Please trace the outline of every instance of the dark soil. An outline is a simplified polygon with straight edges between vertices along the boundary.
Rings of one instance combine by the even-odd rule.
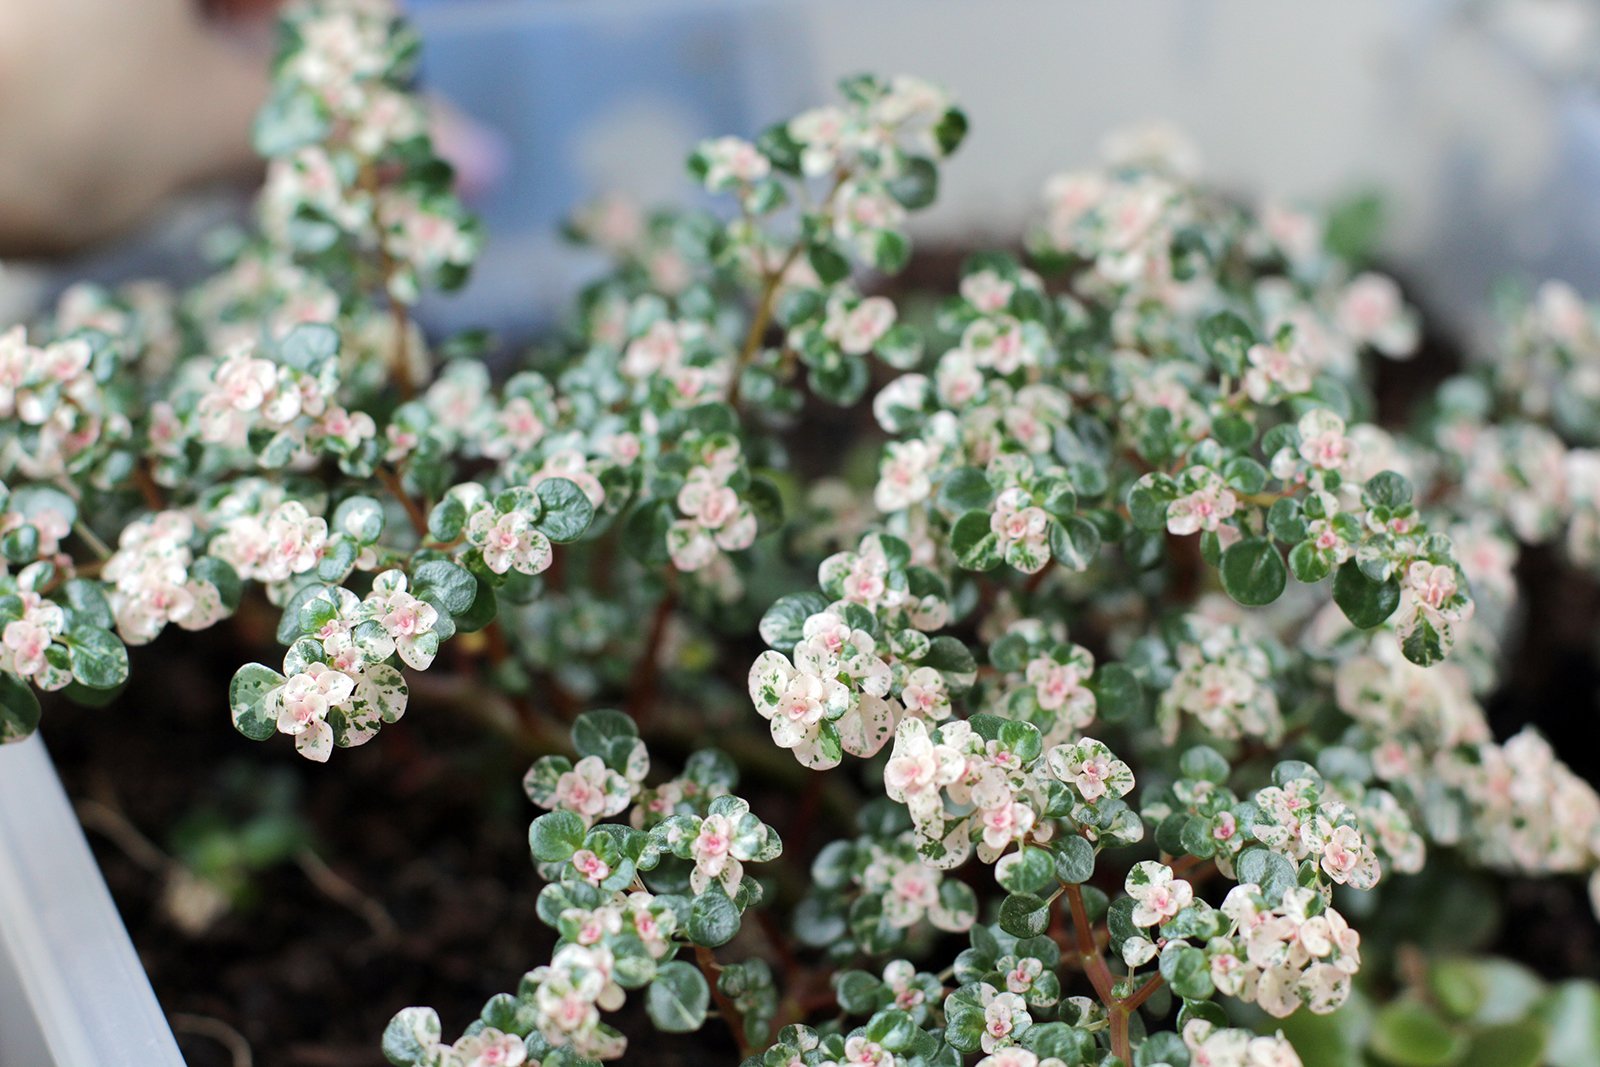
[[[220,636],[173,634],[135,655],[130,689],[113,707],[97,711],[52,707],[45,735],[70,795],[114,802],[139,830],[167,849],[171,826],[222,798],[224,777],[292,775],[318,853],[339,875],[388,911],[399,935],[381,938],[361,915],[319,891],[299,866],[286,861],[255,873],[249,901],[197,936],[182,932],[163,907],[160,878],[103,835],[90,831],[91,844],[191,1067],[228,1067],[233,1059],[215,1039],[192,1031],[182,1015],[224,1020],[250,1042],[258,1067],[375,1067],[384,1063],[377,1040],[396,1009],[415,1004],[435,1006],[452,1036],[474,1018],[491,993],[515,990],[522,974],[548,958],[555,934],[537,919],[535,905],[541,882],[531,865],[525,832],[535,811],[519,789],[527,761],[476,723],[420,706],[366,748],[338,752],[329,765],[310,765],[286,745],[253,743],[229,728],[224,695],[239,654]],[[652,1033],[642,1016],[625,1011],[617,1024],[637,1041],[638,1062],[669,1064],[737,1059],[721,1031],[679,1039]]]

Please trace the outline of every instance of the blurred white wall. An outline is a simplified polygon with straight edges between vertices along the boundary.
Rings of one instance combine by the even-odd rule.
[[[430,306],[432,323],[445,328],[485,324],[519,333],[562,312],[577,284],[599,265],[560,243],[555,226],[579,202],[609,190],[686,201],[697,196],[681,165],[694,139],[725,132],[748,134],[829,95],[838,76],[863,71],[915,73],[947,85],[968,108],[973,134],[949,167],[942,202],[915,223],[922,236],[945,241],[1014,240],[1034,208],[1043,179],[1055,170],[1093,164],[1105,134],[1131,123],[1167,119],[1192,135],[1209,176],[1233,191],[1318,203],[1367,187],[1386,193],[1390,208],[1383,254],[1434,310],[1469,325],[1493,281],[1508,274],[1564,277],[1586,292],[1600,295],[1600,103],[1585,80],[1600,69],[1600,49],[1572,46],[1573,37],[1600,43],[1600,6],[1585,0],[1130,0],[406,0],[425,38],[425,73],[432,88],[499,135],[509,164],[500,185],[474,203],[490,222],[491,242],[468,293]],[[57,268],[54,278],[127,276],[142,260],[123,249]],[[1541,51],[1578,80],[1561,82],[1525,60]]]
[[[1043,177],[1056,170],[1093,162],[1104,135],[1122,125],[1168,119],[1196,141],[1206,174],[1232,190],[1320,202],[1369,185],[1385,193],[1390,209],[1385,251],[1430,300],[1458,317],[1478,305],[1489,282],[1507,272],[1558,265],[1562,249],[1586,251],[1599,235],[1600,182],[1582,184],[1580,198],[1551,196],[1584,176],[1567,172],[1585,139],[1574,129],[1573,113],[1593,103],[1548,84],[1455,5],[1409,0],[1343,0],[1336,4],[1249,0],[1148,0],[1119,4],[1041,0],[872,0],[824,0],[809,6],[815,65],[824,80],[860,69],[914,72],[944,84],[965,104],[972,122],[972,136],[949,168],[942,201],[920,224],[925,232],[943,237],[1014,233],[1034,208]]]

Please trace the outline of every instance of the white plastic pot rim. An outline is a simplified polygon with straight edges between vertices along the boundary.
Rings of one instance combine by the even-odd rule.
[[[182,1067],[182,1057],[42,742],[38,738],[0,747],[0,1067]]]

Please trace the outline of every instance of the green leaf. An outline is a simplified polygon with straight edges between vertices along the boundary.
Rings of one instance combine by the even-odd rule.
[[[938,505],[946,514],[959,515],[972,510],[987,510],[994,498],[994,489],[982,471],[976,468],[962,467],[953,471],[941,485],[938,496]]]
[[[959,693],[970,687],[977,674],[977,662],[972,652],[962,640],[950,635],[940,635],[933,638],[920,664],[938,670],[953,691]]]
[[[1100,537],[1098,529],[1086,519],[1079,516],[1073,516],[1063,521],[1051,521],[1049,537],[1052,554],[1064,566],[1073,571],[1081,572],[1087,568],[1099,551]]]
[[[331,326],[320,323],[302,323],[291,328],[278,345],[278,356],[283,363],[300,370],[314,373],[321,365],[337,356],[340,349],[340,339],[338,331]]]
[[[1216,853],[1217,843],[1212,831],[1211,821],[1206,818],[1195,817],[1187,820],[1180,829],[1179,845],[1183,853],[1208,859]]]
[[[703,1024],[708,1010],[710,990],[700,971],[690,964],[678,959],[659,965],[656,977],[647,988],[645,1002],[647,1013],[656,1028],[666,1033],[687,1033],[695,1031]]]
[[[1370,505],[1397,509],[1409,505],[1413,496],[1413,487],[1405,477],[1391,470],[1385,470],[1368,479],[1363,489],[1363,495]]]
[[[328,542],[328,549],[317,565],[316,572],[318,578],[331,583],[339,583],[349,574],[358,557],[358,547],[356,541],[348,537],[335,537]]]
[[[990,528],[991,517],[988,512],[975,509],[966,512],[957,520],[951,532],[950,544],[958,562],[963,568],[971,570],[990,570],[1001,562],[997,539]]]
[[[415,595],[437,600],[452,616],[463,614],[470,610],[477,593],[477,582],[471,573],[461,566],[447,560],[430,560],[417,565],[412,574]]]
[[[575,747],[580,756],[598,755],[603,759],[612,754],[614,740],[624,739],[631,749],[633,740],[638,737],[637,727],[632,718],[620,711],[612,709],[599,709],[583,713],[575,721],[572,728],[572,735]]]
[[[1444,983],[1460,985],[1464,981],[1470,981],[1476,992],[1476,1004],[1471,1011],[1473,1022],[1487,1025],[1514,1022],[1525,1018],[1545,992],[1545,984],[1526,966],[1510,960],[1488,957],[1446,959],[1436,962],[1430,973],[1437,989],[1442,974]],[[1443,1001],[1444,993],[1436,993]],[[1461,1003],[1458,990],[1457,1004]]]
[[[1249,348],[1256,343],[1256,337],[1250,327],[1236,314],[1224,311],[1210,316],[1201,322],[1198,333],[1201,345],[1222,373],[1237,378],[1243,373]]]
[[[1248,606],[1259,606],[1271,603],[1281,595],[1286,585],[1287,573],[1283,560],[1273,542],[1265,538],[1248,538],[1236,543],[1223,552],[1218,572],[1224,589],[1237,603]]]
[[[1363,1054],[1371,1028],[1371,1008],[1358,988],[1342,1006],[1330,1014],[1317,1015],[1303,1009],[1284,1019],[1265,1019],[1260,1027],[1268,1033],[1281,1029],[1299,1054],[1304,1067],[1371,1067],[1371,1062]],[[1187,1019],[1180,1018],[1180,1028]]]
[[[1003,867],[997,866],[997,881],[1008,893],[1041,895],[1055,886],[1055,863],[1051,853],[1045,849],[1034,846],[1025,846],[1021,851],[1007,856]]]
[[[76,578],[67,581],[63,587],[67,601],[80,621],[108,630],[114,628],[115,622],[100,582],[89,579]]]
[[[899,1052],[909,1048],[919,1031],[910,1014],[897,1008],[876,1013],[866,1024],[866,1037],[890,1052]]]
[[[1227,760],[1213,748],[1205,745],[1197,745],[1186,750],[1180,758],[1179,765],[1180,772],[1184,778],[1207,781],[1221,785],[1226,783],[1230,770]]]
[[[1189,1064],[1189,1053],[1178,1033],[1168,1031],[1150,1034],[1136,1048],[1134,1062],[1135,1067],[1171,1067]]]
[[[1252,883],[1258,886],[1269,899],[1277,899],[1284,890],[1291,888],[1296,884],[1296,870],[1293,864],[1281,854],[1262,847],[1250,847],[1241,852],[1236,862],[1239,883]]]
[[[530,824],[529,838],[531,850],[535,860],[542,863],[557,863],[567,861],[582,845],[586,835],[586,828],[582,819],[574,813],[566,811],[556,811],[539,816]]]
[[[1459,1062],[1459,1067],[1538,1067],[1546,1062],[1545,1055],[1548,1036],[1546,1028],[1536,1020],[1527,1020],[1517,1023],[1490,1027],[1473,1033],[1466,1057]],[[1598,1062],[1592,1056],[1586,1063]]]
[[[1158,823],[1155,835],[1156,845],[1165,853],[1175,856],[1182,855],[1187,851],[1184,846],[1182,834],[1184,827],[1194,818],[1185,812],[1179,811],[1168,815]]]
[[[1401,644],[1402,652],[1406,659],[1420,666],[1429,666],[1443,659],[1445,654],[1444,636],[1427,617],[1417,618],[1415,625],[1404,635]]]
[[[432,1008],[412,1007],[404,1009],[395,1015],[384,1030],[381,1047],[384,1055],[394,1067],[419,1067],[441,1039],[441,1025],[438,1017]]]
[[[919,157],[912,157],[906,161],[900,173],[888,183],[888,190],[891,196],[908,210],[917,210],[929,206],[936,199],[938,187],[938,170],[930,160]]]
[[[1334,206],[1327,218],[1324,238],[1328,250],[1336,256],[1357,265],[1370,260],[1375,252],[1384,230],[1384,206],[1380,194],[1368,191],[1347,197]]]
[[[25,524],[6,532],[0,539],[0,555],[13,564],[21,565],[29,563],[38,557],[39,534],[37,528],[31,525]]]
[[[10,673],[0,672],[0,744],[16,742],[32,735],[37,728],[41,717],[39,700],[30,685]]]
[[[1201,949],[1172,942],[1162,953],[1159,960],[1159,970],[1175,993],[1187,1000],[1199,1000],[1209,998],[1214,991],[1207,956]]]
[[[1373,580],[1363,573],[1355,561],[1351,560],[1342,565],[1335,575],[1333,585],[1334,600],[1355,627],[1369,629],[1380,625],[1391,616],[1400,603],[1400,584],[1392,578],[1381,582]]]
[[[311,94],[282,86],[273,93],[257,115],[253,128],[253,141],[257,152],[262,156],[271,157],[289,154],[299,148],[322,139],[328,131],[328,116]]]
[[[453,617],[458,632],[469,633],[481,630],[496,618],[498,611],[498,597],[493,586],[481,575],[475,575],[476,591],[471,607],[464,613]]]
[[[428,516],[427,527],[430,538],[441,543],[447,543],[453,541],[460,536],[468,516],[467,508],[458,496],[447,495],[434,505]]]
[[[197,580],[208,582],[217,590],[222,605],[229,611],[236,610],[242,597],[243,583],[232,565],[216,557],[204,556],[194,561],[189,568],[190,576]],[[110,628],[110,623],[105,624]]]
[[[951,107],[943,115],[934,129],[934,135],[942,153],[947,156],[955,151],[966,135],[968,128],[968,120],[961,110]]]
[[[784,520],[784,512],[782,492],[770,478],[755,475],[751,480],[749,485],[740,495],[748,503],[757,519],[759,533],[763,534],[780,528]]]
[[[1123,943],[1131,937],[1143,935],[1143,931],[1132,923],[1132,914],[1136,904],[1132,897],[1120,896],[1106,908],[1107,929],[1114,949],[1119,951]]]
[[[1285,497],[1274,502],[1268,510],[1267,525],[1269,531],[1277,540],[1292,544],[1305,540],[1308,534],[1308,529],[1300,502],[1292,497]]]
[[[804,624],[811,616],[828,610],[829,600],[818,592],[806,592],[787,595],[779,599],[762,617],[759,624],[760,637],[770,646],[782,652],[789,652],[801,638]]]
[[[1002,930],[1016,937],[1033,937],[1042,934],[1049,924],[1049,908],[1045,900],[1032,894],[1010,894],[1002,900],[999,915],[999,924]]]
[[[1072,834],[1063,837],[1054,846],[1056,865],[1055,872],[1060,881],[1075,884],[1087,882],[1093,874],[1096,855],[1094,845],[1083,837]]]
[[[818,290],[806,288],[788,288],[777,301],[775,309],[775,320],[786,328],[791,328],[809,320],[821,317],[825,309],[824,295]]]
[[[86,625],[72,631],[66,637],[73,679],[85,685],[97,689],[109,689],[121,685],[128,677],[128,660],[126,646],[109,630]]]
[[[329,587],[319,582],[310,582],[294,591],[285,601],[276,634],[279,644],[292,645],[304,631],[301,625],[301,610],[310,602],[327,591]]]
[[[61,490],[49,485],[31,484],[13,489],[6,509],[20,515],[32,525],[47,513],[53,513],[57,520],[70,525],[79,519],[79,509],[73,498]]]
[[[838,357],[812,366],[808,379],[812,391],[819,397],[841,407],[853,406],[863,396],[870,381],[870,374],[866,361],[856,358]]]
[[[335,510],[332,526],[335,531],[344,534],[361,544],[372,544],[381,536],[384,526],[384,512],[380,502],[371,496],[357,495],[343,499]]]
[[[1332,562],[1328,555],[1318,549],[1314,542],[1307,540],[1296,544],[1289,554],[1288,560],[1290,569],[1297,581],[1307,584],[1315,583],[1328,576],[1332,569]]]
[[[1223,463],[1222,473],[1227,483],[1232,487],[1246,494],[1253,494],[1262,491],[1268,477],[1268,472],[1259,462],[1247,456],[1236,456]]]
[[[848,970],[835,974],[834,981],[837,1001],[841,1009],[851,1014],[864,1015],[876,1011],[883,1000],[884,986],[880,980],[868,972],[859,970]]]
[[[1412,999],[1401,999],[1377,1011],[1369,1047],[1379,1060],[1394,1067],[1447,1067],[1460,1061],[1467,1051],[1468,1043],[1464,1035],[1454,1030],[1426,1004]]]
[[[545,508],[535,527],[553,542],[566,543],[577,540],[589,528],[594,516],[593,505],[580,487],[570,479],[555,477],[540,481],[534,491]]]
[[[1170,482],[1165,485],[1150,485],[1141,481],[1134,484],[1128,491],[1127,498],[1130,520],[1137,529],[1149,532],[1157,532],[1165,529],[1168,508],[1174,497]]]
[[[739,930],[741,919],[739,909],[720,887],[712,886],[695,898],[688,917],[687,930],[689,937],[697,944],[714,947],[725,944],[732,939]]]
[[[910,255],[910,243],[906,236],[897,230],[884,229],[879,231],[874,235],[871,248],[872,265],[880,272],[887,275],[897,274],[905,267]]]
[[[632,557],[642,563],[653,566],[664,563],[670,558],[667,543],[667,531],[674,517],[672,501],[665,499],[654,499],[639,505],[628,517],[623,526],[622,543],[624,550]]]
[[[265,698],[270,691],[284,684],[287,679],[277,671],[258,663],[247,663],[238,668],[230,684],[229,697],[232,719],[237,730],[250,739],[260,741],[271,737],[276,731],[276,719],[265,706]]]
[[[1096,695],[1098,717],[1108,722],[1118,722],[1135,720],[1142,715],[1146,702],[1144,687],[1132,669],[1121,663],[1107,663],[1097,668],[1089,686]]]
[[[1573,980],[1561,983],[1538,1009],[1538,1015],[1548,1025],[1550,1037],[1546,1052],[1546,1061],[1549,1067],[1591,1067],[1600,1061],[1600,987],[1593,982]]]
[[[826,243],[812,243],[807,252],[808,261],[819,280],[826,286],[831,286],[848,277],[850,270],[849,262],[837,249]]]

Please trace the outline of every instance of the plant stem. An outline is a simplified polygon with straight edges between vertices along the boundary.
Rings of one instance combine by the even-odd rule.
[[[775,296],[783,277],[796,259],[805,243],[801,241],[794,246],[778,268],[765,276],[763,286],[751,324],[732,372],[727,401],[730,406],[738,408],[742,372],[754,359],[759,350],[774,311]]]
[[[1129,1024],[1132,1014],[1165,984],[1160,974],[1152,976],[1128,996],[1120,998],[1115,995],[1115,980],[1095,940],[1079,884],[1066,884],[1064,889],[1072,914],[1076,948],[1084,970],[1109,1014],[1112,1053],[1124,1064],[1132,1064],[1132,1057]]]
[[[387,467],[378,467],[375,473],[378,478],[395,498],[403,505],[413,528],[419,538],[426,538],[428,531],[427,519],[420,506],[406,491],[398,476]]]
[[[1075,884],[1067,884],[1064,890],[1071,909],[1077,950],[1084,969],[1101,1001],[1110,1009],[1117,1003],[1113,990],[1114,982],[1109,969],[1095,942],[1080,886]]]
[[[164,496],[160,487],[155,481],[149,469],[149,462],[147,458],[143,458],[134,466],[133,477],[147,507],[155,513],[165,509]]]
[[[1137,990],[1121,1001],[1122,1006],[1131,1012],[1139,1007],[1164,985],[1165,980],[1159,973],[1148,978]]]
[[[763,275],[763,286],[752,321],[733,371],[726,403],[736,408],[739,400],[740,380],[743,371],[756,357],[774,312],[776,294],[789,270],[807,247],[807,239],[802,235],[790,249],[777,267]],[[829,211],[849,175],[849,171],[842,169],[835,174],[833,185],[818,210],[824,212]]]
[[[311,847],[303,847],[295,855],[295,862],[313,885],[320,893],[361,917],[381,942],[392,942],[398,934],[398,928],[394,920],[382,903],[339,875]]]
[[[251,1046],[239,1031],[222,1020],[214,1017],[189,1013],[174,1013],[168,1018],[173,1031],[209,1038],[227,1050],[233,1067],[253,1067],[254,1061]]]
[[[402,399],[409,400],[415,395],[416,389],[411,373],[409,354],[410,318],[405,304],[396,298],[390,289],[390,282],[395,272],[396,263],[387,246],[382,221],[378,218],[379,182],[376,168],[370,163],[362,168],[358,182],[371,198],[373,206],[373,227],[376,235],[378,260],[395,336],[394,348],[391,357],[391,368]]]
[[[708,983],[719,1014],[728,1028],[737,1046],[741,1059],[748,1057],[751,1051],[746,1038],[742,1014],[727,995],[721,991],[718,985],[718,976],[722,968],[709,948],[697,945],[695,949],[695,960]]]
[[[656,607],[646,639],[644,650],[635,665],[630,681],[625,710],[641,727],[647,722],[654,707],[659,669],[659,654],[666,627],[676,602],[675,590],[669,585]]]
[[[1129,1031],[1130,1013],[1119,1004],[1114,1004],[1110,1011],[1110,1032],[1112,1053],[1123,1064],[1133,1064]]]
[[[96,554],[102,561],[107,559],[113,554],[109,548],[92,530],[85,521],[79,520],[73,524],[73,530]]]

